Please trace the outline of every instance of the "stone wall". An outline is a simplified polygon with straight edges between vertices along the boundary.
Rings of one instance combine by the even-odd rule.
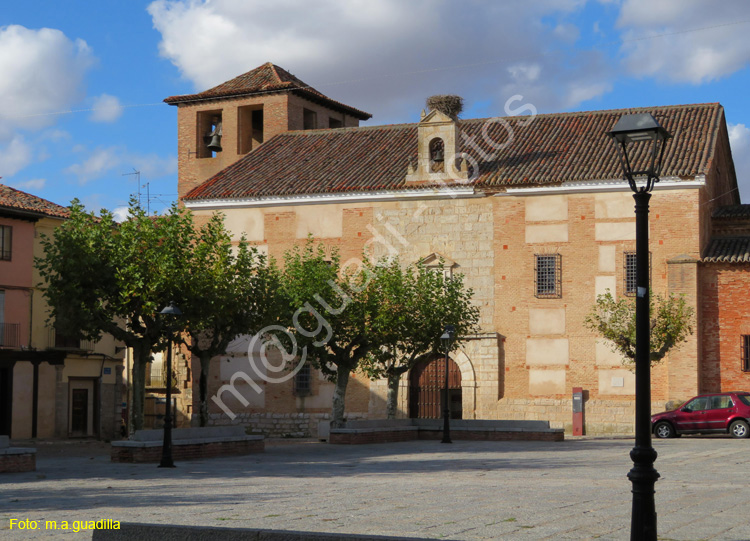
[[[266,412],[262,413],[238,413],[234,420],[230,420],[225,414],[210,414],[210,422],[212,426],[237,425],[245,426],[248,434],[255,434],[278,438],[318,438],[319,423],[330,421],[330,413],[279,413]],[[366,419],[368,414],[362,413],[358,414],[347,412],[345,416],[346,420]]]

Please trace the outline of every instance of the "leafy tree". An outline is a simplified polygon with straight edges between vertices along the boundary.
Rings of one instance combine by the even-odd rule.
[[[398,259],[394,258],[389,261],[382,261],[372,269],[374,286],[380,290],[381,305],[374,322],[380,339],[377,347],[372,349],[363,364],[364,370],[371,379],[386,378],[388,383],[387,400],[387,418],[396,418],[399,382],[402,375],[420,362],[445,351],[440,339],[447,324],[455,325],[455,338],[451,344],[450,351],[454,351],[459,347],[462,337],[476,331],[480,312],[471,302],[473,291],[464,287],[464,276],[459,274],[447,279],[444,274],[442,263],[438,269],[430,269],[420,264],[402,267]]]
[[[239,244],[235,256],[229,234],[224,227],[221,214],[215,214],[198,232],[188,266],[184,269],[181,278],[184,282],[181,288],[183,299],[181,306],[185,319],[186,334],[182,335],[182,343],[200,361],[199,392],[199,414],[200,426],[208,426],[208,381],[210,361],[213,357],[226,353],[228,344],[242,334],[254,334],[266,325],[273,323],[278,310],[277,299],[279,276],[275,266],[242,239]]]
[[[110,211],[102,210],[99,217],[86,212],[77,199],[72,202],[70,219],[56,230],[53,238],[42,238],[45,255],[35,261],[43,281],[41,286],[50,307],[50,320],[63,333],[83,339],[97,339],[107,332],[133,350],[133,423],[136,430],[142,428],[145,387],[145,368],[153,352],[164,349],[169,331],[158,312],[172,300],[181,301],[180,276],[189,265],[195,234],[190,214],[174,206],[163,216],[148,216],[135,199],[130,199],[130,218],[118,225]]]
[[[322,244],[315,246],[311,238],[307,243],[285,252],[282,281],[285,298],[291,310],[295,310],[292,319],[297,346],[329,380],[335,383],[332,408],[332,427],[339,427],[343,424],[346,390],[351,372],[356,370],[360,362],[378,341],[374,335],[373,318],[380,301],[369,275],[363,265],[342,269],[338,252],[334,252],[328,261]]]
[[[635,320],[635,299],[625,298],[616,301],[608,289],[605,294],[597,296],[597,300],[590,313],[584,321],[584,325],[609,341],[613,351],[624,356],[623,362],[632,365],[635,361],[636,327]],[[650,356],[651,364],[655,365],[662,360],[670,349],[684,341],[693,333],[693,323],[694,309],[686,304],[684,297],[671,294],[664,296],[651,294],[650,301],[651,352]]]

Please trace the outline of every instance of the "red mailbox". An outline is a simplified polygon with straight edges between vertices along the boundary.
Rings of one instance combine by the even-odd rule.
[[[583,436],[583,390],[579,387],[574,387],[573,392],[572,408],[573,410],[573,436]]]

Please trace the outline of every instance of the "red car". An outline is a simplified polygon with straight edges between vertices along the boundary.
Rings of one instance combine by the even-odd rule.
[[[714,394],[700,395],[686,402],[676,410],[652,415],[651,420],[653,434],[659,438],[666,438],[677,437],[683,434],[700,433],[728,433],[737,438],[747,438],[750,434],[750,392],[728,392]]]

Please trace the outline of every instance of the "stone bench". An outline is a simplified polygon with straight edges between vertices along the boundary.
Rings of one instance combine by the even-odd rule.
[[[329,439],[331,444],[350,444],[383,443],[400,441],[442,439],[443,421],[436,419],[390,419],[346,422],[344,427],[331,429]],[[451,439],[479,441],[564,441],[564,429],[549,428],[549,421],[482,420],[451,420],[450,427]]]
[[[246,435],[244,426],[228,426],[172,429],[172,455],[175,460],[184,460],[246,454],[264,451],[264,437],[257,435]],[[111,442],[111,462],[135,462],[140,463],[159,462],[162,456],[163,434],[162,428],[152,430],[138,430],[127,440]]]
[[[10,447],[10,441],[8,436],[0,436],[0,473],[8,473],[34,471],[36,470],[36,448],[30,448]]]

